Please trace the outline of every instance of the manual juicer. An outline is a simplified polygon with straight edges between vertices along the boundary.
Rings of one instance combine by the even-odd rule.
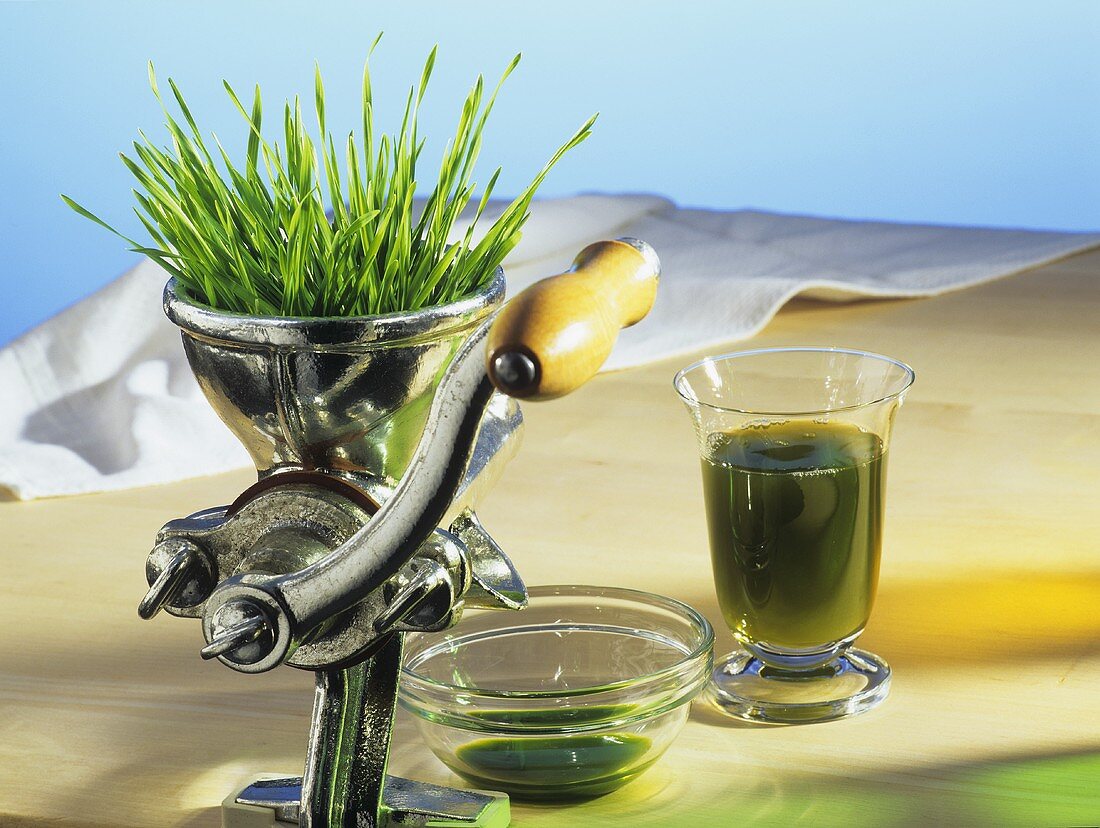
[[[518,447],[523,417],[514,398],[545,399],[568,393],[594,375],[609,353],[619,329],[644,318],[654,299],[660,264],[651,246],[631,238],[588,245],[566,273],[536,283],[501,308],[505,281],[499,268],[488,286],[465,300],[412,313],[349,319],[263,318],[216,311],[190,300],[170,281],[165,291],[165,313],[181,328],[186,355],[205,396],[255,460],[259,480],[231,503],[166,523],[145,565],[150,588],[138,609],[144,619],[163,609],[178,617],[201,618],[207,644],[200,653],[241,673],[259,673],[283,664],[317,672],[315,702],[304,777],[254,782],[235,799],[241,805],[266,806],[269,819],[309,826],[507,826],[508,797],[420,783],[385,775],[405,631],[441,631],[456,622],[464,606],[519,609],[526,603],[526,588],[510,561],[480,524],[473,509]]]

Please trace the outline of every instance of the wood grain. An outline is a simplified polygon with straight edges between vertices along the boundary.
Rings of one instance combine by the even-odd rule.
[[[894,670],[893,694],[879,709],[851,721],[787,728],[737,727],[700,705],[663,760],[634,783],[602,799],[561,808],[514,804],[516,828],[563,826],[894,825],[1085,825],[1100,821],[1100,263],[1097,251],[970,290],[928,300],[868,301],[839,305],[796,300],[751,345],[841,345],[888,353],[914,365],[918,380],[898,419],[891,454],[884,564],[878,600],[862,644],[888,659]],[[218,802],[232,787],[256,772],[300,772],[308,727],[312,675],[289,669],[248,677],[199,660],[199,625],[168,617],[140,623],[134,609],[145,588],[142,564],[156,530],[166,519],[233,498],[252,478],[246,471],[142,490],[0,506],[0,826],[218,826]],[[604,376],[555,404],[527,406],[526,443],[480,514],[530,583],[572,582],[629,586],[673,595],[719,621],[710,574],[694,440],[669,381],[684,359]],[[410,720],[400,719],[391,770],[428,781],[457,782],[423,747]],[[719,651],[731,648],[730,635],[720,631]]]
[[[540,280],[509,300],[490,329],[487,347],[487,369],[493,384],[510,395],[524,399],[551,400],[572,392],[594,377],[611,352],[621,329],[637,323],[652,309],[659,276],[639,251],[624,241],[599,241],[582,249],[568,272]],[[496,376],[496,358],[512,353],[522,354],[532,361],[535,371],[533,381],[520,390]]]

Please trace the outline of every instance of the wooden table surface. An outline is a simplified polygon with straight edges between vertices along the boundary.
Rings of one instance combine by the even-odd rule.
[[[861,644],[888,659],[895,673],[892,694],[879,709],[847,721],[796,727],[739,727],[699,705],[663,760],[635,782],[604,798],[566,807],[513,805],[513,826],[718,826],[760,824],[973,825],[1097,825],[1100,814],[1100,250],[987,285],[933,299],[828,304],[797,300],[782,311],[750,346],[842,345],[891,354],[914,365],[918,379],[899,417],[892,446],[883,568],[877,604]],[[134,609],[145,588],[143,562],[155,532],[166,519],[233,499],[251,480],[242,472],[140,490],[0,506],[0,826],[218,826],[220,799],[255,772],[300,773],[308,727],[312,675],[289,669],[247,677],[199,660],[200,626],[165,616],[142,624]],[[678,360],[604,376],[560,402],[528,405],[525,445],[479,513],[530,584],[565,582],[620,585],[674,595],[720,623],[710,575],[697,462],[689,421],[669,385]],[[421,745],[412,723],[402,715],[395,734],[391,770],[426,781],[457,782]],[[718,654],[732,649],[731,637],[719,630]]]

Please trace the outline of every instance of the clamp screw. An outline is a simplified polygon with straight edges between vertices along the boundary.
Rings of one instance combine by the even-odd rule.
[[[244,665],[258,663],[272,651],[275,638],[267,613],[254,602],[243,600],[234,600],[223,605],[214,613],[211,640],[199,652],[204,661],[223,656],[235,663]]]
[[[171,539],[157,544],[149,555],[146,567],[150,588],[138,606],[138,615],[147,621],[156,615],[166,606],[190,607],[200,603],[208,597],[213,586],[213,575],[207,556],[197,544],[185,539]]]

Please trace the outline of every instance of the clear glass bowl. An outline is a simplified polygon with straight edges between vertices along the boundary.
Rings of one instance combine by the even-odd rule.
[[[518,798],[547,799],[594,796],[610,792],[637,777],[663,754],[686,721],[690,701],[707,685],[712,667],[713,630],[707,620],[686,604],[666,597],[625,589],[573,585],[532,587],[528,607],[518,613],[476,610],[467,612],[457,626],[444,634],[408,634],[399,701],[413,714],[429,747],[448,768],[481,788],[504,791]]]

